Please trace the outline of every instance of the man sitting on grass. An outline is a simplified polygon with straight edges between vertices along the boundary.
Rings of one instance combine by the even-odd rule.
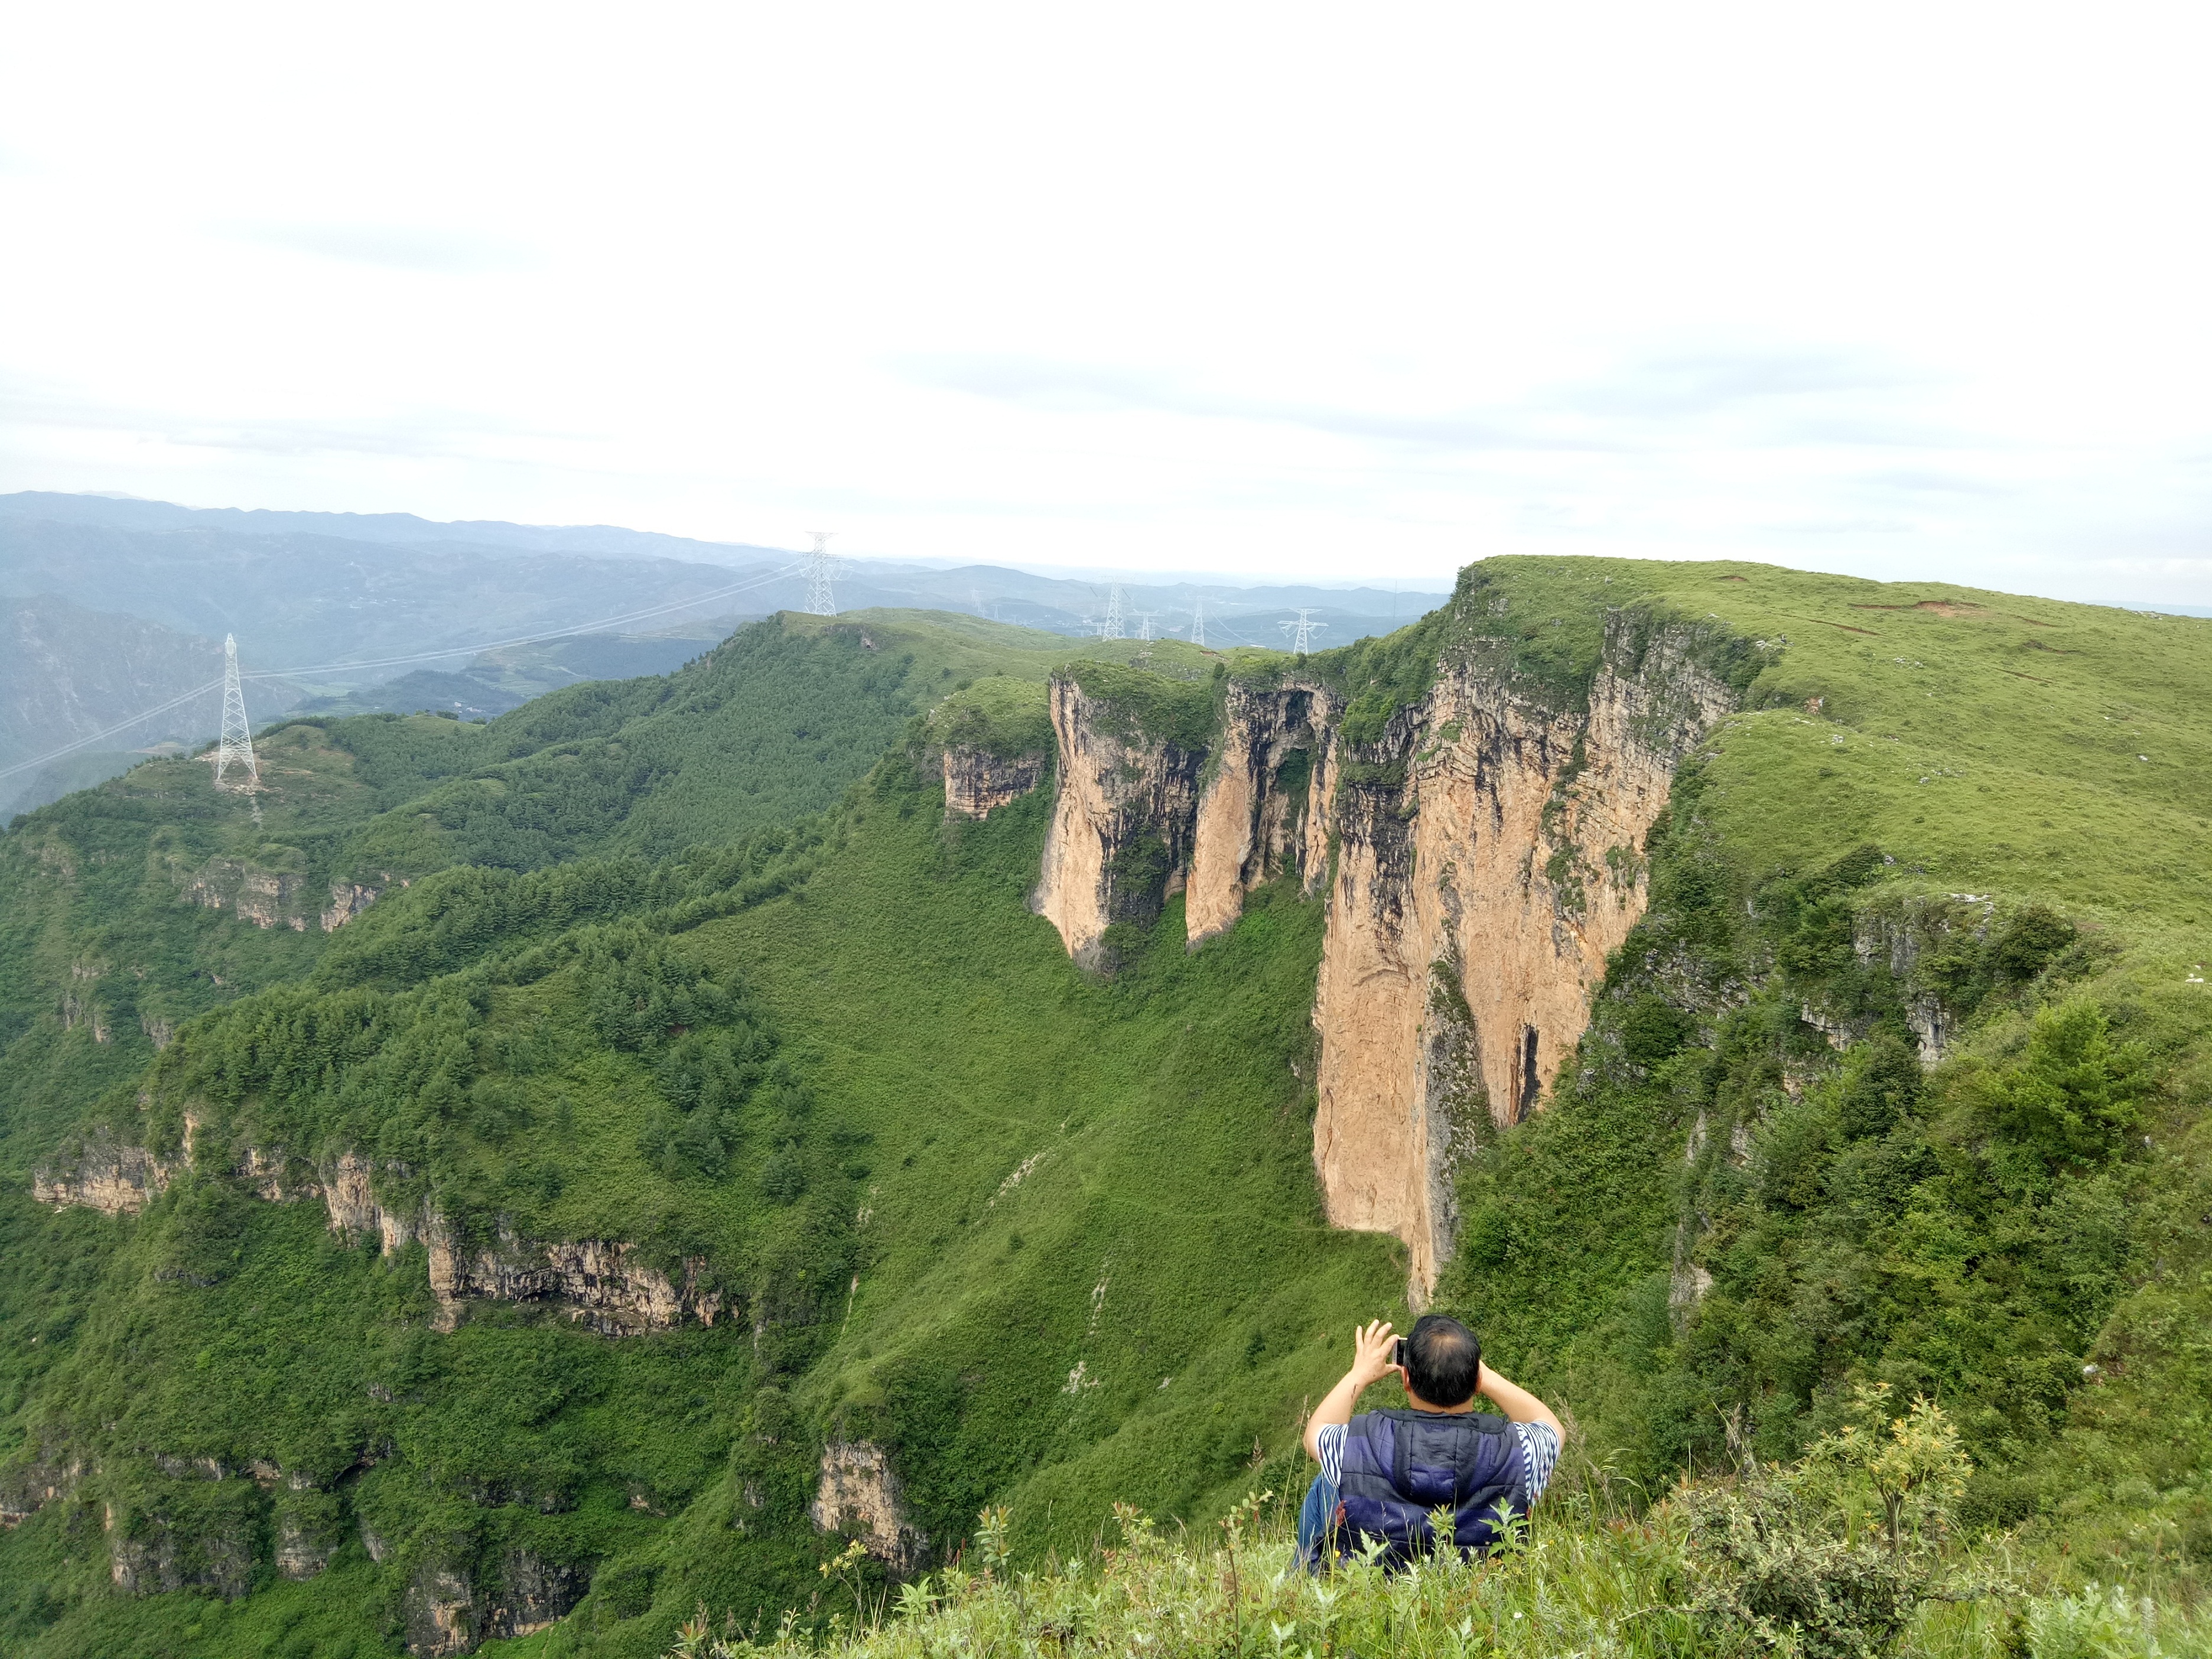
[[[1353,1365],[1310,1417],[1304,1443],[1322,1468],[1309,1490],[1297,1526],[1300,1561],[1316,1571],[1325,1547],[1351,1557],[1371,1539],[1383,1543],[1385,1564],[1394,1570],[1435,1547],[1430,1512],[1442,1508],[1454,1514],[1454,1542],[1462,1551],[1479,1553],[1490,1548],[1510,1518],[1523,1516],[1543,1492],[1558,1461],[1564,1434],[1558,1419],[1540,1400],[1483,1365],[1475,1334],[1454,1318],[1431,1314],[1419,1319],[1398,1362],[1393,1327],[1379,1319],[1356,1331]],[[1410,1408],[1353,1413],[1360,1393],[1394,1371],[1401,1376]],[[1503,1416],[1475,1413],[1478,1394],[1492,1402]]]

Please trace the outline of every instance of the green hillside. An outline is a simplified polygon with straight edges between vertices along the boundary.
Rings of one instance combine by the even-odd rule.
[[[480,1587],[475,1635],[573,1613],[493,1652],[657,1654],[699,1606],[769,1631],[787,1607],[813,1621],[884,1582],[872,1561],[832,1582],[807,1507],[825,1443],[884,1447],[931,1559],[948,1559],[992,1504],[1018,1560],[1085,1552],[1119,1501],[1193,1521],[1303,1480],[1296,1427],[1358,1316],[1403,1313],[1405,1255],[1395,1239],[1328,1230],[1312,1175],[1313,995],[1324,906],[1275,881],[1224,937],[1186,952],[1180,897],[1109,980],[1082,973],[1029,905],[1052,804],[1048,786],[975,823],[944,817],[936,744],[1018,754],[1047,742],[1040,689],[1070,642],[965,617],[872,612],[758,623],[670,678],[576,686],[480,726],[429,717],[299,722],[269,735],[260,826],[194,762],[159,762],[17,821],[0,850],[0,1494],[63,1487],[0,1536],[0,1653],[380,1653],[434,1642],[441,1584]],[[1744,667],[1743,703],[1686,768],[1646,848],[1652,896],[1544,1111],[1497,1137],[1462,1172],[1462,1243],[1438,1296],[1476,1321],[1498,1364],[1564,1405],[1581,1431],[1564,1484],[1656,1496],[1682,1467],[1723,1460],[1729,1413],[1764,1458],[1790,1460],[1838,1425],[1854,1382],[1941,1398],[1977,1466],[1959,1514],[2064,1577],[2070,1547],[2185,1599],[2212,1563],[2203,1331],[2212,1316],[2203,931],[2210,623],[1740,566],[1500,560],[1470,568],[1449,611],[1307,664],[1343,690],[1351,765],[1445,661],[1483,660],[1547,707],[1586,695],[1609,608],[1711,623]],[[617,1336],[525,1302],[438,1303],[420,1241],[386,1255],[330,1231],[321,1202],[268,1202],[231,1169],[270,1146],[307,1168],[358,1151],[389,1212],[438,1212],[461,1251],[523,1238],[616,1240],[717,1310],[714,1323]],[[1221,678],[1192,647],[1095,643],[1076,678],[1140,731],[1204,739]],[[34,1204],[30,1173],[90,1137],[171,1158],[180,1173],[137,1218]],[[1923,1070],[1907,1014],[1930,995],[1964,1022],[1942,1063]],[[264,927],[238,908],[246,873],[293,908]],[[335,885],[378,896],[334,933],[318,920]],[[1291,659],[1237,652],[1221,674],[1264,679]],[[118,1559],[155,1594],[118,1594]]]

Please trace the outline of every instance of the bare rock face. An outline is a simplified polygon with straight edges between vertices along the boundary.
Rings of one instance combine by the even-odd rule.
[[[343,1537],[335,1523],[336,1505],[309,1505],[296,1503],[280,1507],[276,1516],[274,1563],[280,1575],[292,1581],[303,1581],[318,1576],[326,1569]]]
[[[1293,682],[1275,689],[1255,689],[1231,684],[1226,693],[1225,717],[1196,818],[1186,901],[1187,937],[1193,945],[1235,925],[1249,890],[1279,875],[1312,869],[1317,847],[1325,863],[1326,829],[1316,837],[1311,830],[1326,815],[1323,768],[1314,763],[1327,750],[1328,732],[1340,710],[1333,694],[1319,683]]]
[[[36,1200],[58,1207],[80,1206],[94,1208],[109,1215],[137,1212],[165,1189],[176,1173],[175,1166],[157,1158],[143,1147],[118,1144],[103,1131],[88,1138],[73,1159],[33,1171],[33,1194]]]
[[[450,1330],[458,1321],[460,1304],[470,1297],[515,1302],[548,1301],[567,1304],[570,1318],[606,1335],[629,1335],[672,1328],[691,1317],[710,1326],[723,1309],[720,1296],[702,1285],[706,1265],[701,1259],[688,1259],[681,1284],[640,1261],[637,1248],[630,1243],[598,1240],[544,1243],[523,1241],[504,1228],[493,1243],[472,1249],[457,1244],[445,1219],[433,1215],[424,1232],[431,1288],[441,1304],[441,1323]]]
[[[320,914],[319,921],[324,932],[334,931],[369,907],[382,895],[382,887],[355,882],[334,882],[331,884],[329,902]]]
[[[420,1656],[453,1656],[469,1653],[481,1638],[472,1588],[462,1574],[447,1566],[426,1565],[414,1573],[402,1598],[407,1652]]]
[[[79,1455],[49,1452],[0,1475],[0,1529],[11,1529],[47,1505],[73,1492],[88,1471]]]
[[[350,1239],[378,1238],[382,1255],[392,1255],[413,1242],[422,1231],[419,1217],[387,1210],[377,1200],[372,1187],[373,1165],[356,1152],[341,1154],[323,1175],[319,1186],[331,1230]]]
[[[943,762],[946,811],[950,815],[982,820],[992,811],[1036,789],[1043,778],[1046,757],[1042,752],[1008,758],[973,748],[950,745],[944,750]]]
[[[1113,708],[1062,678],[1050,688],[1060,781],[1034,908],[1052,920],[1076,959],[1095,963],[1112,922],[1150,923],[1176,890],[1186,891],[1187,937],[1194,945],[1233,926],[1253,885],[1296,871],[1309,893],[1327,889],[1328,913],[1313,1019],[1321,1040],[1314,1154],[1328,1216],[1338,1226],[1395,1232],[1409,1246],[1413,1296],[1424,1300],[1455,1240],[1454,1168],[1474,1144],[1539,1107],[1549,1079],[1583,1033],[1592,991],[1647,902],[1643,840],[1667,802],[1674,768],[1735,701],[1728,686],[1701,666],[1698,627],[1613,613],[1587,696],[1516,689],[1507,660],[1479,641],[1443,662],[1424,701],[1398,708],[1373,741],[1346,742],[1341,696],[1319,678],[1227,685],[1210,755],[1146,738]]]
[[[1109,704],[1086,696],[1073,680],[1056,676],[1050,687],[1050,712],[1059,753],[1060,782],[1053,821],[1047,836],[1041,879],[1030,907],[1054,923],[1071,955],[1087,966],[1109,966],[1101,944],[1108,927],[1120,921],[1146,927],[1158,919],[1165,897],[1180,889],[1187,875],[1195,828],[1199,775],[1206,754],[1143,735]]]
[[[254,1559],[251,1539],[241,1527],[206,1524],[204,1517],[189,1528],[174,1525],[166,1515],[137,1510],[119,1516],[112,1504],[105,1511],[112,1583],[125,1595],[147,1596],[192,1588],[209,1590],[228,1601],[245,1595],[251,1588]]]
[[[1674,766],[1734,702],[1729,690],[1692,663],[1680,635],[1637,635],[1616,617],[1586,711],[1560,711],[1531,704],[1480,668],[1446,668],[1423,705],[1398,711],[1370,763],[1339,790],[1335,825],[1339,848],[1314,1018],[1322,1040],[1314,1151],[1329,1218],[1338,1225],[1398,1233],[1410,1249],[1414,1296],[1425,1297],[1455,1232],[1452,1166],[1482,1130],[1475,1115],[1507,1125],[1536,1109],[1549,1077],[1583,1032],[1591,991],[1647,902],[1642,841],[1665,804]]]
[[[902,1577],[915,1571],[927,1557],[927,1539],[905,1519],[901,1505],[899,1485],[883,1449],[870,1442],[831,1443],[824,1447],[817,1496],[810,1506],[810,1515],[818,1530],[848,1534],[858,1538],[868,1553]]]
[[[238,858],[217,857],[209,860],[183,883],[186,898],[211,908],[230,910],[240,918],[263,928],[283,926],[303,932],[307,925],[305,868],[270,865]],[[305,863],[295,856],[284,863]],[[277,853],[289,853],[292,849],[271,849]]]

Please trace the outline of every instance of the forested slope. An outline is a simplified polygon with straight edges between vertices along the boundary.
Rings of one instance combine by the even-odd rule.
[[[1054,801],[1042,684],[1068,644],[970,619],[884,615],[762,623],[669,678],[578,687],[480,727],[432,718],[298,723],[271,737],[261,826],[184,762],[154,765],[21,821],[0,846],[5,1193],[0,1193],[0,1653],[441,1650],[658,1653],[697,1605],[766,1630],[957,1551],[988,1502],[1024,1559],[1088,1547],[1117,1498],[1188,1518],[1299,1479],[1296,1427],[1355,1316],[1403,1310],[1408,1258],[1395,1238],[1328,1229],[1314,1176],[1315,982],[1330,918],[1317,882],[1261,881],[1226,932],[1193,950],[1168,864],[1132,859],[1156,901],[1118,927],[1111,977],[1079,969],[1031,904]],[[1586,696],[1611,614],[1714,624],[1740,703],[1685,765],[1632,872],[1650,899],[1538,1110],[1484,1137],[1455,1169],[1461,1226],[1437,1297],[1476,1320],[1498,1361],[1560,1402],[1580,1431],[1565,1480],[1658,1492],[1689,1459],[1796,1455],[1869,1378],[1944,1400],[1978,1465],[1966,1513],[2048,1553],[2080,1539],[2182,1583],[2204,1570],[2205,1209],[2203,868],[2170,850],[2202,842],[2205,630],[2184,622],[1736,567],[1503,560],[1469,568],[1453,607],[1397,635],[1310,659],[1101,643],[1072,672],[1099,711],[1206,754],[1232,689],[1309,677],[1340,711],[1334,767],[1357,787],[1395,788],[1440,665],[1480,657],[1539,710]],[[140,1194],[136,1213],[34,1203],[33,1170],[57,1183]],[[945,812],[946,745],[961,753],[981,820]],[[826,1518],[872,1552],[833,1585]]]

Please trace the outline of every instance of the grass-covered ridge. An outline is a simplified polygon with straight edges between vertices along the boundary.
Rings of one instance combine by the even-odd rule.
[[[1475,1316],[1503,1365],[1573,1413],[1583,1431],[1569,1484],[1612,1481],[1625,1511],[1725,1454],[1729,1413],[1763,1460],[1787,1460],[1840,1423],[1860,1380],[1933,1392],[1977,1466],[1960,1511],[1972,1528],[2024,1526],[2017,1548],[2063,1581],[2063,1545],[2187,1595],[2200,1583],[2208,1529],[2204,1434],[2187,1403],[2209,1393],[2202,862],[2206,624],[1738,566],[1502,560],[1471,570],[1472,632],[1449,610],[1389,639],[1297,662],[1280,653],[1212,659],[1170,641],[1073,644],[970,617],[784,617],[677,675],[587,688],[488,725],[376,719],[274,733],[263,824],[184,763],[157,764],[33,815],[0,842],[0,1497],[84,1454],[64,1500],[0,1535],[0,1652],[392,1651],[441,1583],[475,1584],[481,1633],[533,1581],[585,1599],[564,1621],[508,1650],[657,1653],[701,1602],[766,1634],[793,1607],[805,1632],[884,1589],[805,1510],[823,1442],[865,1437],[888,1449],[911,1518],[940,1553],[970,1541],[985,1506],[1013,1569],[1112,1536],[1115,1501],[1208,1526],[1249,1489],[1296,1495],[1300,1403],[1340,1369],[1357,1315],[1395,1311],[1404,1262],[1389,1239],[1329,1231],[1310,1174],[1311,996],[1322,907],[1276,886],[1195,953],[1179,904],[1110,983],[1068,963],[1050,927],[1027,911],[1050,799],[946,823],[934,775],[901,740],[1037,742],[1055,669],[1122,710],[1132,731],[1204,745],[1227,680],[1331,674],[1379,734],[1438,664],[1488,652],[1521,695],[1572,698],[1614,612],[1705,626],[1744,702],[1680,780],[1647,851],[1652,914],[1601,991],[1597,1021],[1545,1111],[1482,1152],[1462,1184],[1462,1251],[1444,1294]],[[223,1150],[277,1142],[307,1164],[351,1147],[378,1160],[379,1194],[435,1206],[465,1240],[619,1238],[667,1272],[697,1260],[732,1316],[643,1338],[600,1337],[557,1309],[478,1303],[443,1332],[420,1243],[385,1260],[325,1229],[319,1203],[270,1204],[220,1168]],[[93,1123],[176,1151],[193,1113],[209,1161],[136,1219],[45,1212],[27,1198],[29,1170]],[[189,892],[221,861],[382,885],[338,933],[260,927]],[[248,1583],[237,1600],[114,1594],[109,1506],[136,1559]],[[978,1594],[1008,1642],[1101,1583],[1085,1571],[1030,1593],[999,1574]],[[1662,1528],[1572,1544],[1595,1571],[1638,1574],[1672,1547]],[[1935,996],[1958,1028],[1950,1059],[1926,1071],[1909,1020]],[[1391,1597],[1363,1601],[1366,1643],[1417,1620]],[[301,1583],[274,1563],[287,1538],[331,1552]],[[1161,1584],[1216,1581],[1219,1559],[1157,1563]]]

